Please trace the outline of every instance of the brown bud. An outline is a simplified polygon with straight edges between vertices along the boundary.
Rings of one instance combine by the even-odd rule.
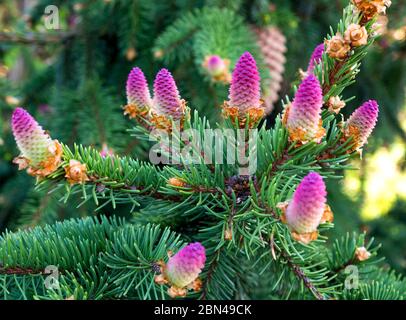
[[[20,104],[20,99],[16,97],[12,96],[6,96],[5,99],[6,103],[10,105],[16,105]]]
[[[179,178],[173,177],[168,180],[168,184],[175,187],[185,187],[186,185],[185,181]]]
[[[368,36],[368,34],[366,28],[357,24],[350,24],[345,32],[344,37],[345,41],[355,47],[361,46],[367,44]]]
[[[69,165],[64,168],[66,173],[65,176],[70,184],[72,185],[78,183],[82,184],[87,181],[89,181],[89,179],[86,172],[87,172],[86,165],[79,162],[79,161],[71,159],[69,162]]]
[[[325,209],[323,213],[323,215],[321,219],[320,223],[324,223],[328,222],[332,223],[334,219],[334,215],[329,205],[326,204]]]
[[[135,49],[136,48],[131,47],[127,49],[126,54],[126,58],[128,61],[132,61],[136,57],[137,53]]]
[[[137,114],[138,116],[138,111],[139,111],[137,107],[133,104],[128,104],[123,107],[124,112],[123,113],[124,115],[128,115],[130,119],[136,118]]]
[[[325,41],[326,43],[326,51],[329,56],[333,58],[336,58],[341,59],[346,57],[351,48],[350,47],[348,43],[347,44],[341,35],[341,34],[338,33],[330,39]]]
[[[327,103],[328,109],[331,113],[336,113],[337,115],[344,106],[345,108],[345,102],[341,100],[339,96],[334,96],[330,97]]]
[[[231,241],[232,239],[232,233],[231,229],[227,228],[224,233],[224,239],[227,241]]]
[[[353,0],[353,2],[356,7],[363,15],[363,16],[366,20],[370,20],[377,14],[385,14],[386,12],[386,8],[390,7],[392,1],[388,0]]]
[[[7,66],[5,65],[0,64],[0,78],[3,78],[7,76],[8,72],[9,71]]]
[[[164,53],[165,52],[161,49],[157,49],[159,50],[154,51],[154,57],[157,59],[159,59],[163,57]]]
[[[355,256],[358,261],[364,261],[370,258],[371,254],[371,253],[367,251],[367,249],[363,246],[361,247],[356,248],[355,252]]]

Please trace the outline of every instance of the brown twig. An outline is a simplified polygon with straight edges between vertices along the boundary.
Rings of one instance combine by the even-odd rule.
[[[65,31],[60,31],[53,33],[50,32],[48,33],[28,32],[23,34],[12,32],[0,32],[0,42],[10,42],[24,44],[38,44],[43,45],[51,43],[61,43],[75,36],[76,33],[72,31],[67,32]]]
[[[6,268],[0,267],[0,274],[7,274],[12,275],[10,274],[25,275],[33,275],[35,274],[42,275],[46,274],[42,271],[40,271],[29,268],[23,268],[16,266],[14,267],[10,267]]]

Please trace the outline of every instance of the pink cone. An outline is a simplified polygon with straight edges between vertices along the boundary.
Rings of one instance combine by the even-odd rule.
[[[178,288],[182,288],[195,281],[203,268],[206,260],[205,249],[200,243],[196,242],[197,243],[192,243],[186,246],[173,256],[171,257],[166,265],[165,274],[170,283]]]
[[[309,233],[316,231],[324,212],[326,203],[326,188],[322,178],[318,173],[312,172],[305,176],[295,191],[292,200],[290,201],[285,213],[287,223],[292,230],[300,234]]]
[[[140,68],[136,67],[131,70],[128,76],[126,87],[127,99],[127,104],[133,104],[139,108],[149,108],[152,104],[149,90],[147,82],[145,76]]]
[[[317,64],[321,63],[322,59],[322,56],[324,52],[324,43],[322,43],[317,46],[316,47],[313,52],[310,59],[307,70],[307,74],[311,74]]]
[[[372,132],[377,122],[379,110],[379,106],[375,100],[369,100],[365,102],[359,107],[355,110],[347,121],[345,127],[348,134],[354,134],[354,141],[356,145],[356,148],[360,148],[366,143],[368,138]]]
[[[225,62],[220,56],[216,55],[212,55],[207,57],[206,63],[205,65],[208,72],[211,76],[218,76],[222,74],[225,70],[227,66]]]
[[[13,113],[11,121],[13,134],[18,147],[22,156],[30,161],[30,166],[38,166],[41,162],[46,160],[51,154],[50,149],[55,146],[55,142],[50,137],[27,111],[22,108],[16,108]]]
[[[166,69],[161,69],[156,76],[154,83],[154,110],[159,114],[172,117],[175,120],[180,120],[182,117],[184,112],[183,107],[183,103],[180,97],[178,89],[174,80],[170,72]]]
[[[237,107],[239,111],[244,113],[250,108],[258,108],[261,106],[260,99],[260,78],[255,59],[253,57],[249,52],[245,52],[239,59],[232,74],[231,84],[229,94],[229,105],[232,107]]]
[[[287,127],[291,137],[300,137],[300,139],[293,138],[293,140],[301,140],[310,141],[317,140],[319,136],[321,115],[321,111],[323,103],[322,89],[318,80],[315,76],[311,74],[306,77],[299,86],[289,111],[287,122]]]

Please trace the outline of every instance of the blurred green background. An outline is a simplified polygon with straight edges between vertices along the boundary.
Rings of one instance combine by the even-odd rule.
[[[67,205],[59,201],[60,195],[34,191],[34,180],[24,173],[18,171],[11,161],[18,153],[10,131],[9,117],[16,106],[23,106],[36,116],[52,136],[68,144],[75,142],[113,150],[117,154],[145,157],[145,148],[124,132],[132,124],[122,116],[120,107],[125,103],[125,81],[131,66],[141,66],[151,83],[156,70],[167,66],[174,74],[183,96],[189,101],[189,105],[198,109],[214,121],[220,104],[227,94],[227,85],[212,83],[204,74],[199,56],[208,51],[209,43],[191,44],[188,33],[178,44],[179,48],[160,48],[165,42],[161,35],[179,19],[185,18],[191,10],[198,8],[217,8],[230,12],[230,20],[240,17],[236,24],[241,24],[241,40],[234,52],[230,52],[230,60],[241,50],[251,49],[257,43],[252,28],[275,27],[286,39],[279,44],[288,50],[279,52],[286,59],[279,97],[292,94],[292,83],[298,83],[300,68],[305,70],[313,48],[325,38],[330,26],[336,27],[346,1],[317,0],[311,1],[276,1],[256,0],[252,1],[200,0],[135,1],[129,0],[80,1],[2,0],[0,7],[0,230],[31,226],[71,217],[77,217],[95,214],[90,204],[76,208],[81,199]],[[406,8],[404,1],[393,1],[388,11],[388,21],[382,20],[382,36],[374,44],[364,61],[356,83],[345,92],[346,98],[356,96],[342,111],[347,116],[366,99],[376,99],[381,107],[378,125],[364,150],[362,159],[353,161],[354,170],[343,172],[344,179],[329,184],[329,202],[335,214],[336,234],[364,230],[383,244],[382,252],[393,267],[406,274]],[[50,3],[58,8],[59,27],[56,31],[46,27],[44,11]],[[268,116],[271,121],[281,110],[281,102],[274,102],[273,110]],[[207,29],[210,35],[210,26],[195,24],[191,28]],[[103,213],[111,214],[111,208],[103,208]],[[170,50],[178,50],[176,55],[171,56]]]

